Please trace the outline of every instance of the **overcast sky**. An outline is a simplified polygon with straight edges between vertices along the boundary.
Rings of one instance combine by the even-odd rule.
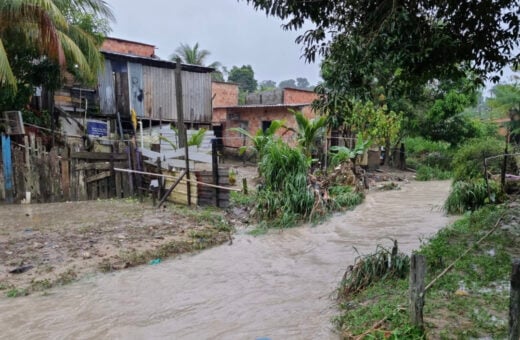
[[[257,12],[243,0],[147,0],[143,1],[129,0],[107,0],[113,11],[117,21],[112,24],[112,37],[146,43],[157,46],[156,54],[163,59],[167,59],[181,43],[187,43],[191,46],[198,42],[200,47],[211,52],[207,62],[219,61],[230,70],[232,66],[252,65],[257,81],[273,80],[278,83],[283,80],[304,77],[313,85],[320,81],[319,64],[308,64],[301,58],[302,48],[294,42],[299,33],[281,30],[282,21],[276,18],[268,17],[262,12]]]

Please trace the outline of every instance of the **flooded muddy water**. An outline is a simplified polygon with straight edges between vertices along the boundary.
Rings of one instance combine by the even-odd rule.
[[[338,337],[332,330],[330,318],[337,313],[332,295],[347,266],[353,263],[357,255],[354,246],[361,254],[373,251],[378,243],[391,247],[390,238],[398,240],[401,250],[409,252],[419,246],[420,240],[430,236],[449,222],[440,209],[449,189],[449,182],[411,182],[399,190],[370,193],[363,204],[352,211],[336,215],[321,225],[300,227],[257,237],[236,234],[232,245],[224,245],[193,255],[187,255],[152,266],[145,266],[109,274],[100,274],[71,285],[51,290],[44,296],[35,295],[16,299],[0,298],[0,337],[8,339],[254,339],[260,338],[281,339],[334,339]]]

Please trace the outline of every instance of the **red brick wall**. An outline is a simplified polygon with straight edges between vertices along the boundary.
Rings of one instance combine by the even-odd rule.
[[[212,103],[213,107],[234,106],[238,105],[238,98],[239,90],[238,85],[230,83],[216,82],[212,82],[212,95],[213,101]]]
[[[225,108],[213,108],[212,121],[212,123],[218,124],[223,123],[226,121],[227,117],[227,109]]]
[[[233,147],[237,148],[243,146],[244,139],[240,133],[229,131],[230,128],[237,127],[242,127],[249,131],[253,136],[262,126],[262,121],[285,120],[285,125],[290,128],[297,129],[297,125],[293,114],[286,108],[235,108],[231,109],[227,109],[226,117],[230,113],[239,115],[238,120],[227,120],[228,116],[226,119],[224,133],[224,145],[227,147]],[[282,128],[277,133],[283,140],[294,146],[296,143],[294,133]],[[305,112],[312,112],[308,106],[302,109]],[[250,145],[250,141],[246,138],[246,145]]]
[[[155,47],[152,45],[129,41],[112,38],[106,38],[102,45],[101,50],[103,51],[134,55],[138,56],[147,57],[152,57],[155,53]]]
[[[287,88],[285,89],[284,90],[284,104],[305,104],[312,103],[316,98],[317,100],[318,96],[316,93],[310,91]]]

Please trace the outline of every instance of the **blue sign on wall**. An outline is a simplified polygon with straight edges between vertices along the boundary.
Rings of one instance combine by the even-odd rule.
[[[107,137],[108,135],[108,123],[103,121],[95,120],[88,120],[87,123],[87,131],[88,135],[92,136],[101,137]]]

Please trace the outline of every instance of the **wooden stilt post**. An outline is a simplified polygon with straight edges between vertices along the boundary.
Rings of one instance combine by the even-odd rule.
[[[514,259],[512,266],[511,282],[510,297],[509,324],[509,340],[515,340],[520,339],[520,259]]]
[[[425,256],[417,254],[412,254],[410,261],[410,270],[409,293],[409,304],[410,322],[416,327],[420,329],[424,329],[423,314],[425,287],[426,263]]]
[[[183,96],[182,85],[181,64],[181,60],[178,56],[176,60],[175,77],[176,99],[178,125],[178,129],[180,136],[179,143],[181,147],[183,146],[185,150],[185,154],[186,178],[188,179],[187,184],[187,201],[189,207],[191,204],[191,186],[189,181],[190,177],[189,160],[189,149],[187,141],[187,134],[186,127],[184,123]]]

